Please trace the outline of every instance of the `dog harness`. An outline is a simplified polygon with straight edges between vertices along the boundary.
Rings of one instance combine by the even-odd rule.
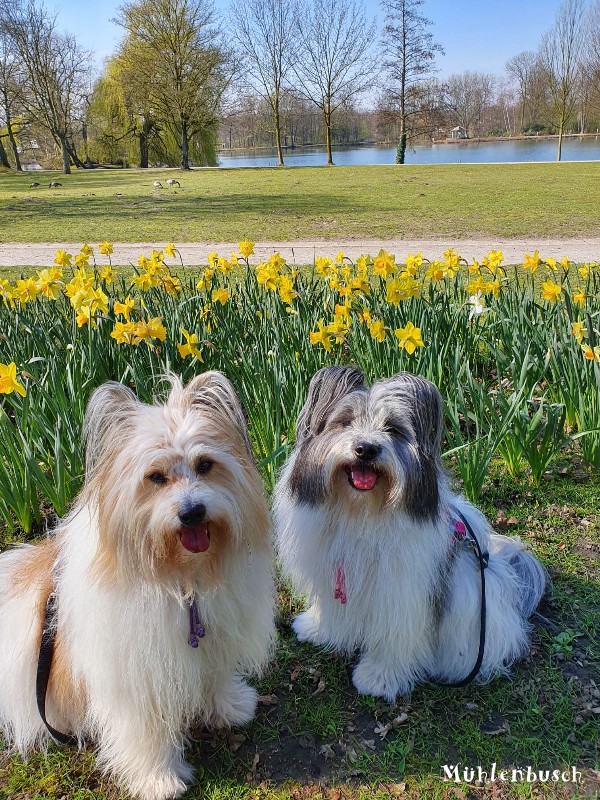
[[[38,711],[47,730],[55,740],[64,745],[78,745],[77,737],[63,733],[57,730],[48,722],[46,712],[46,702],[52,664],[57,628],[56,620],[57,612],[57,600],[56,591],[51,591],[46,603],[41,641],[38,657],[36,677],[36,698]],[[189,601],[189,628],[188,643],[190,647],[197,648],[200,640],[205,637],[205,630],[202,624],[195,597]]]
[[[446,683],[431,681],[441,686],[459,688],[465,686],[472,682],[479,672],[484,657],[486,628],[486,609],[485,570],[489,563],[489,555],[488,551],[482,552],[478,541],[471,526],[458,510],[454,509],[455,517],[448,511],[449,534],[453,546],[464,548],[474,553],[478,561],[480,571],[481,591],[480,622],[480,633],[478,655],[474,666],[470,673],[461,681]],[[344,565],[342,560],[337,565],[333,597],[343,605],[347,605],[346,583]]]

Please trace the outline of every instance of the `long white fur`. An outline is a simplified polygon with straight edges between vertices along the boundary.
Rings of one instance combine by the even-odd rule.
[[[495,675],[507,673],[511,662],[527,653],[530,628],[527,617],[533,608],[523,608],[523,596],[541,598],[547,577],[542,567],[517,539],[495,535],[482,514],[463,497],[452,493],[441,470],[438,476],[441,514],[429,519],[416,519],[402,507],[402,465],[397,463],[385,435],[374,425],[358,429],[342,428],[321,464],[328,489],[324,502],[315,504],[298,502],[291,488],[292,474],[300,457],[311,458],[297,447],[284,466],[275,492],[274,513],[277,548],[284,575],[289,577],[296,592],[306,598],[308,609],[295,618],[293,625],[298,639],[351,654],[358,649],[361,654],[352,677],[358,692],[392,699],[410,692],[416,682],[431,679],[454,683],[466,677],[474,666],[479,648],[481,582],[478,561],[473,552],[459,545],[452,534],[452,521],[459,519],[456,510],[471,524],[483,551],[491,553],[486,577],[487,625],[484,658],[476,681],[487,682]],[[366,495],[335,481],[336,468],[352,460],[352,447],[358,434],[383,446],[380,462],[393,477],[389,503],[375,508]],[[528,569],[528,587],[523,587],[510,559],[518,553]],[[334,595],[337,571],[343,565],[347,602],[344,606]],[[431,598],[441,590],[444,600],[439,616],[432,612]]]
[[[257,690],[247,685],[242,676],[260,672],[270,654],[274,634],[272,558],[268,530],[261,532],[262,546],[250,546],[251,531],[243,529],[244,520],[231,520],[234,543],[224,561],[218,586],[206,587],[199,569],[193,590],[206,636],[195,650],[188,645],[188,601],[175,585],[133,576],[126,570],[115,575],[113,585],[97,580],[94,570],[101,541],[96,505],[85,492],[57,531],[59,556],[54,567],[59,608],[58,625],[63,632],[73,683],[83,685],[87,699],[84,719],[74,727],[73,720],[61,719],[49,695],[48,718],[52,723],[96,744],[99,766],[114,775],[132,795],[148,800],[162,800],[182,795],[193,776],[193,770],[183,759],[186,730],[194,722],[217,726],[244,724],[253,717],[257,702]],[[33,548],[19,547],[0,556],[0,726],[12,745],[23,754],[49,739],[37,710],[35,699],[35,669],[39,639],[38,618],[39,586],[23,594],[10,589]],[[136,407],[136,413],[146,414],[183,455],[198,438],[198,430],[192,431],[188,413],[172,411],[179,430],[168,436],[160,408]],[[193,498],[223,518],[232,510],[214,489],[194,489]],[[158,529],[172,523],[172,502],[156,508]],[[221,438],[221,461],[228,463],[235,480],[237,465],[227,453],[226,425]],[[122,474],[122,482],[139,482],[147,451],[139,451],[139,474]],[[135,508],[120,509],[124,522],[135,519]],[[180,403],[182,388],[175,380],[172,402]],[[147,438],[157,435],[157,429],[150,424]],[[204,452],[217,445],[208,438]],[[184,461],[177,468],[185,474]]]

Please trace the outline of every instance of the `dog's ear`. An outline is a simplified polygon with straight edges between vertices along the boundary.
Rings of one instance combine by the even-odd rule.
[[[310,382],[306,401],[298,417],[296,425],[296,444],[301,444],[307,437],[321,434],[332,409],[347,394],[365,388],[363,372],[354,368],[338,366],[332,366],[323,368],[316,372]]]
[[[438,389],[433,383],[424,378],[407,373],[402,373],[376,384],[387,394],[391,394],[410,423],[414,437],[409,447],[403,449],[403,456],[408,459],[406,463],[406,476],[404,486],[404,501],[407,511],[417,518],[426,518],[435,516],[439,512],[441,463],[441,442],[443,423],[443,402]]]
[[[443,426],[443,400],[437,387],[430,381],[422,377],[408,373],[401,373],[380,382],[387,390],[395,394],[409,414],[416,440],[420,448],[429,455],[436,458],[440,458]]]
[[[252,449],[248,434],[246,417],[240,400],[232,384],[220,371],[206,371],[192,379],[184,389],[184,396],[189,406],[200,406],[210,409],[217,414],[222,416],[236,428],[242,436],[248,453],[252,456]]]
[[[90,474],[116,439],[122,439],[126,429],[130,428],[134,412],[139,405],[139,401],[133,391],[121,383],[110,381],[97,388],[92,394],[87,405],[84,420],[83,436],[86,447],[86,471]]]

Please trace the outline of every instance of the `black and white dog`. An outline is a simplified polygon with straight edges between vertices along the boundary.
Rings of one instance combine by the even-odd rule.
[[[400,374],[366,387],[361,371],[344,367],[327,367],[315,373],[297,423],[295,448],[284,467],[275,494],[275,521],[277,542],[284,573],[291,578],[294,588],[308,599],[308,609],[295,618],[294,629],[299,639],[345,652],[361,651],[352,679],[359,692],[391,699],[409,692],[421,679],[458,682],[471,672],[480,650],[482,565],[487,562],[485,647],[476,680],[484,683],[499,673],[507,673],[511,662],[527,653],[530,626],[527,620],[544,593],[547,578],[544,569],[517,539],[494,534],[481,512],[450,489],[441,463],[442,399],[434,384],[412,374]],[[477,540],[485,560],[480,564],[473,539]]]

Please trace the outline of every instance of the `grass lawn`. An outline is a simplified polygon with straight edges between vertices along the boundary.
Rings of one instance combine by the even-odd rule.
[[[246,236],[256,240],[451,237],[455,238],[492,237],[562,238],[598,234],[598,209],[600,205],[600,162],[585,163],[379,166],[316,168],[199,169],[185,174],[178,171],[79,171],[67,176],[54,172],[35,174],[0,173],[0,242],[161,241],[235,241]],[[152,181],[178,177],[182,188],[153,189]],[[58,180],[63,186],[49,190],[49,181]],[[41,187],[28,188],[31,181],[40,181]]]
[[[196,730],[190,756],[200,779],[185,797],[194,800],[379,800],[390,798],[453,800],[590,797],[598,791],[600,693],[598,619],[600,608],[600,487],[573,453],[556,461],[539,490],[531,487],[526,480],[511,482],[497,466],[492,471],[482,506],[497,528],[527,539],[552,573],[555,598],[541,609],[545,619],[537,620],[529,659],[515,666],[511,679],[501,678],[484,687],[473,685],[457,690],[424,685],[394,705],[355,694],[350,681],[349,663],[313,647],[297,644],[288,625],[299,605],[281,586],[280,633],[275,663],[259,685],[262,697],[257,718],[251,726],[224,733]],[[95,771],[92,749],[81,752],[51,746],[47,756],[35,755],[25,764],[19,757],[0,754],[0,800],[118,800],[124,797],[113,784]],[[441,781],[442,764],[489,769],[495,762],[498,770],[531,766],[533,770],[576,769],[583,774],[584,785],[500,783],[483,787]]]

